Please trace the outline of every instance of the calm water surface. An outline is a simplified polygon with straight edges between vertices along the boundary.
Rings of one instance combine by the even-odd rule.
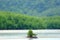
[[[60,32],[57,31],[53,32],[55,31],[51,32],[45,32],[39,31],[40,32],[35,31],[37,32],[34,31],[37,35],[38,38],[34,39],[27,38],[27,32],[23,31],[25,32],[20,31],[22,32],[17,31],[19,32],[14,33],[14,31],[10,33],[9,31],[7,32],[0,32],[0,40],[60,40]]]

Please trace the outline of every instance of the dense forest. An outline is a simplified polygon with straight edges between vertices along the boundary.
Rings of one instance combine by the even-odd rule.
[[[60,0],[0,0],[0,10],[2,11],[6,11],[17,12],[21,14],[24,14],[34,16],[52,16],[59,15],[60,17]]]
[[[46,17],[48,16],[42,17],[38,17],[30,16],[22,14],[11,12],[4,12],[0,11],[0,30],[8,30],[9,29],[10,30],[15,29],[13,30],[18,29],[60,29],[60,16],[54,16]]]

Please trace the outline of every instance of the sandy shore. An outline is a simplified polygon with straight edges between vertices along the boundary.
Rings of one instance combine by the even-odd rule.
[[[0,33],[23,33],[21,32],[26,33],[29,31],[27,30],[0,30]],[[34,33],[60,33],[60,30],[33,30]]]

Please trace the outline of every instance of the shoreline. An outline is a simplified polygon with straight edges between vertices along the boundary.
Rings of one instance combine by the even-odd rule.
[[[0,33],[26,33],[30,30],[0,30]],[[60,33],[60,30],[31,30],[35,33]]]

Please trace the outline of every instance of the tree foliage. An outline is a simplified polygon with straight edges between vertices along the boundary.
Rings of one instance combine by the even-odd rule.
[[[12,12],[0,12],[0,30],[6,30],[11,29],[9,30],[14,29],[14,30],[17,29],[60,29],[60,16],[56,16],[46,17],[39,17],[29,16],[22,14],[20,14]]]

